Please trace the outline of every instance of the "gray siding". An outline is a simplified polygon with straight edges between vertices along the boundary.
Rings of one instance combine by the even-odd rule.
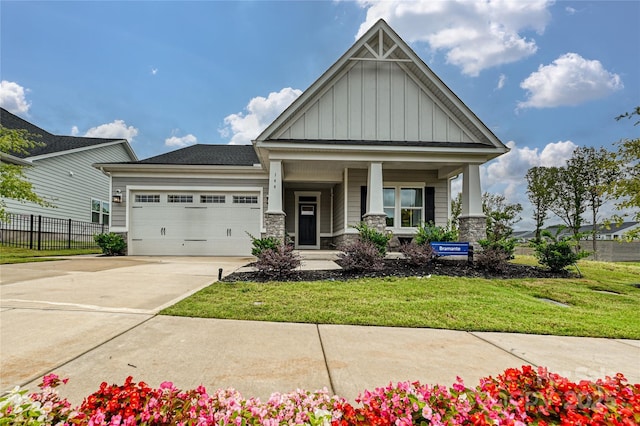
[[[126,215],[128,200],[126,199],[127,193],[127,187],[148,186],[158,187],[162,186],[167,187],[187,187],[196,190],[200,188],[204,190],[208,187],[221,187],[236,188],[240,191],[247,187],[258,187],[263,188],[263,209],[265,212],[267,207],[268,183],[268,179],[241,179],[219,178],[211,177],[207,178],[179,177],[124,177],[114,176],[112,184],[114,192],[119,189],[122,193],[123,202],[119,204],[113,204],[112,209],[112,225],[119,227],[126,227]]]
[[[345,228],[344,217],[345,202],[344,193],[344,183],[340,183],[334,187],[333,196],[333,232],[336,233],[343,232]]]
[[[83,221],[91,221],[91,198],[98,199],[102,201],[110,201],[109,184],[109,177],[93,167],[93,163],[100,163],[130,161],[130,157],[122,144],[117,144],[80,151],[32,161],[35,167],[25,168],[25,173],[28,179],[33,185],[36,193],[54,204],[56,208],[46,208],[30,203],[23,204],[11,199],[6,199],[7,211],[14,213],[27,214],[32,214]]]

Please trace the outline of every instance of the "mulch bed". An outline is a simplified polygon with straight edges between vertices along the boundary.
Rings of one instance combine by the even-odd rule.
[[[437,259],[425,266],[412,266],[402,259],[386,259],[384,268],[379,271],[358,271],[332,270],[310,271],[295,271],[289,276],[278,281],[310,281],[333,280],[343,280],[359,278],[412,277],[421,277],[432,275],[478,278],[497,278],[501,279],[518,278],[567,278],[575,275],[566,271],[556,273],[540,267],[514,264],[509,263],[504,271],[499,273],[489,271],[470,265],[464,260]],[[222,279],[223,282],[238,282],[242,281],[257,282],[274,281],[259,272],[235,272]]]

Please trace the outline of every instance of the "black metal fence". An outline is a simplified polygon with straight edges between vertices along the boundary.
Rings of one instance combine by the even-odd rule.
[[[39,250],[80,249],[97,247],[94,238],[95,234],[108,232],[108,225],[64,219],[46,217],[39,215],[9,214],[6,221],[0,222],[0,241],[3,245]]]

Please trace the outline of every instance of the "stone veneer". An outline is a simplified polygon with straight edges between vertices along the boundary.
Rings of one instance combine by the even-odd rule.
[[[476,247],[478,241],[487,238],[486,229],[486,216],[482,215],[477,216],[463,216],[459,217],[459,241],[472,243]]]
[[[386,231],[386,214],[367,214],[363,217],[363,221],[368,227],[376,229],[378,232],[385,233]]]
[[[284,241],[285,235],[285,213],[265,213],[265,228],[267,237],[272,236]]]

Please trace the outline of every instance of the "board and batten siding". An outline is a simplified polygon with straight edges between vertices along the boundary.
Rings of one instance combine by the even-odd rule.
[[[335,186],[333,192],[333,228],[332,232],[335,234],[344,232],[345,228],[344,217],[345,202],[344,191],[345,186],[344,183],[340,183]]]
[[[148,187],[159,188],[163,187],[170,188],[174,187],[185,188],[175,192],[202,191],[208,191],[212,188],[217,187],[221,187],[235,189],[239,192],[247,192],[247,187],[254,188],[258,187],[263,188],[263,210],[266,211],[267,206],[268,184],[268,179],[240,179],[208,177],[204,178],[188,177],[164,177],[160,178],[148,177],[128,177],[114,176],[112,180],[113,191],[121,190],[122,196],[122,203],[112,205],[112,226],[122,228],[126,228],[127,196],[127,187]],[[156,189],[155,191],[165,191]]]
[[[419,184],[423,187],[435,187],[435,219],[436,225],[445,226],[448,222],[449,209],[448,204],[448,179],[437,179],[437,171],[411,170],[383,170],[383,180],[385,185],[392,183],[404,183]],[[361,219],[361,187],[367,185],[368,170],[364,169],[348,169],[348,192],[347,197],[348,219],[347,228],[354,226],[360,223]]]
[[[407,72],[398,63],[361,61],[356,63],[345,73],[341,75],[301,113],[294,119],[292,124],[281,131],[275,138],[289,140],[352,140],[460,142],[475,142],[473,135],[430,94],[417,79]]]
[[[57,218],[91,222],[91,199],[96,199],[110,203],[109,182],[109,177],[91,165],[95,163],[101,163],[131,161],[129,154],[121,143],[107,146],[100,146],[90,149],[33,160],[33,167],[24,167],[26,178],[32,183],[36,193],[53,204],[55,208],[42,207],[32,203],[21,203],[15,200],[6,199],[7,211],[12,213],[41,215]]]

